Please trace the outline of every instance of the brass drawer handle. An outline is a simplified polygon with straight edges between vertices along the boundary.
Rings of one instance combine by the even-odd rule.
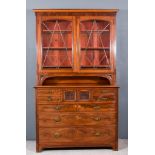
[[[97,105],[93,107],[95,108],[93,109],[97,110],[101,108],[101,106]]]
[[[54,120],[56,122],[60,122],[61,120],[61,118],[59,117],[55,117]]]
[[[101,119],[101,117],[94,117],[93,119],[96,121],[100,121]]]
[[[52,97],[50,96],[48,96],[48,101],[52,101]]]
[[[111,93],[111,91],[109,90],[102,90],[101,93]]]
[[[62,100],[59,98],[57,98],[56,101],[59,102]]]
[[[56,105],[58,106],[55,106],[55,110],[60,110],[62,107],[60,105]]]
[[[102,97],[103,98],[98,98],[97,101],[112,101],[113,99],[114,98],[110,98]]]
[[[57,132],[54,133],[54,138],[58,138],[61,137],[61,134]]]
[[[99,136],[101,136],[101,133],[99,132],[95,132],[94,135],[98,137]]]
[[[80,120],[82,118],[78,115],[75,116],[76,120]]]

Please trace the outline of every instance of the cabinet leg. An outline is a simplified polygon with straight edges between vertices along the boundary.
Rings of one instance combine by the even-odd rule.
[[[118,143],[114,144],[116,145],[113,145],[112,149],[114,150],[112,151],[118,151]]]
[[[41,152],[42,151],[42,147],[39,147],[39,145],[36,145],[36,152]]]

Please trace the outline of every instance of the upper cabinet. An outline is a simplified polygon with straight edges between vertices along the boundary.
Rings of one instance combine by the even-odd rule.
[[[36,35],[37,43],[37,76],[38,80],[51,76],[59,76],[71,75],[75,76],[81,74],[82,76],[88,74],[94,76],[97,74],[103,75],[104,73],[110,80],[111,78],[114,83],[115,79],[115,66],[116,44],[115,23],[116,14],[117,10],[34,10],[36,14],[36,25],[37,37]]]

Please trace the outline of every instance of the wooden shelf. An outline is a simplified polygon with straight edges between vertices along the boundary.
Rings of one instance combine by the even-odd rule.
[[[43,66],[43,68],[52,68],[55,69],[53,68],[58,68],[58,66]],[[59,66],[59,68],[72,68],[72,66]]]
[[[57,33],[69,33],[73,31],[71,30],[60,30],[62,31],[58,30],[42,30],[42,32],[50,33],[54,33],[52,32]]]
[[[56,30],[41,30],[44,32],[51,33],[55,32],[53,33],[69,33],[73,31],[71,30],[60,30],[62,31]],[[88,33],[93,32],[93,33],[96,32],[111,32],[108,30],[92,30],[94,31],[90,30],[82,30],[79,32],[86,33],[90,32]]]
[[[95,33],[93,32],[110,32],[110,30],[81,30],[80,32],[84,33],[89,32],[89,33],[91,32]]]
[[[43,47],[44,50],[66,50],[66,48],[64,47]],[[67,50],[72,50],[72,48],[71,47],[67,47]]]
[[[90,65],[92,66],[81,66],[82,69],[87,68],[110,68],[110,66],[108,65],[102,65],[94,66]]]
[[[111,48],[107,47],[103,47],[105,48],[101,47],[91,47],[85,48],[87,47],[82,47],[81,50],[87,50],[85,49],[90,50],[109,50]]]
[[[107,47],[103,47],[105,48],[99,47],[91,47],[85,48],[87,47],[82,47],[81,50],[87,50],[85,49],[90,50],[108,50],[111,48]],[[66,48],[64,47],[43,47],[44,50],[49,50],[47,49],[52,50],[66,50]],[[67,50],[72,50],[72,48],[71,47],[67,47]]]

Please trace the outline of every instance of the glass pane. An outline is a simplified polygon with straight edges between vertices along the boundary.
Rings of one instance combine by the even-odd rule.
[[[84,21],[80,22],[80,35],[81,53],[81,57],[80,61],[81,65],[81,68],[107,68],[107,70],[110,66],[110,24],[108,21],[96,20],[86,20],[88,21]]]
[[[42,22],[42,49],[43,53],[42,58],[42,66],[45,67],[51,67],[59,69],[60,68],[71,68],[72,66],[72,23],[71,21],[61,20],[50,20]]]
[[[75,92],[73,91],[66,91],[65,94],[65,100],[69,100],[67,101],[71,100],[75,100]]]
[[[89,91],[80,91],[80,100],[89,100]]]

